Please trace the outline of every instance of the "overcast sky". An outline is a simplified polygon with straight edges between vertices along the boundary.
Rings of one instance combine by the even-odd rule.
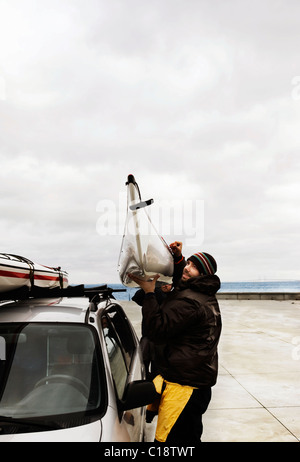
[[[0,208],[1,252],[19,254],[45,265],[62,267],[68,271],[72,283],[118,282],[117,266],[126,211],[125,181],[129,172],[135,175],[144,199],[154,198],[152,207],[169,212],[173,203],[182,209],[183,225],[178,224],[178,214],[170,214],[169,225],[158,215],[156,227],[168,243],[178,237],[183,240],[185,256],[201,249],[214,255],[218,263],[220,280],[299,279],[300,180],[300,55],[300,2],[296,0],[154,0],[150,2],[133,0],[0,0]]]

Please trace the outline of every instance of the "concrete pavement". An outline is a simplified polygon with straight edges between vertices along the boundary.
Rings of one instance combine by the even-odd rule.
[[[234,299],[228,300],[220,297],[219,302],[222,314],[223,327],[219,350],[220,367],[218,381],[213,390],[212,400],[203,418],[204,428],[202,442],[300,442],[300,300],[278,300],[262,299],[240,300]],[[134,302],[122,302],[123,306],[140,336],[141,311]],[[155,423],[147,426],[147,440],[153,441],[155,427]]]

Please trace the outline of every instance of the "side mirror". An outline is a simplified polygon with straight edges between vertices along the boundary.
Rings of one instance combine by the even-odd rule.
[[[160,396],[156,391],[154,384],[150,381],[138,380],[129,383],[126,388],[123,397],[120,401],[120,407],[122,411],[124,411],[144,406],[151,403]]]

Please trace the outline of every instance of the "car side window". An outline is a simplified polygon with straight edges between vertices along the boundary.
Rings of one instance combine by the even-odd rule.
[[[130,369],[131,360],[135,350],[135,345],[133,335],[124,315],[119,311],[118,307],[113,305],[106,312],[105,316],[102,317],[102,322],[103,332],[107,350],[111,368],[111,370],[117,393],[119,399],[122,398],[127,381],[127,377]]]
[[[109,322],[109,321],[106,317],[101,319],[104,324],[103,331],[104,337],[109,359],[112,374],[118,398],[120,399],[122,398],[127,379],[128,372],[120,344],[115,331],[113,327]]]

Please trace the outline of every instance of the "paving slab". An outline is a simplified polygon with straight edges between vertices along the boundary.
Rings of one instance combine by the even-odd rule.
[[[270,413],[267,409],[261,408],[245,408],[241,409],[235,409],[225,410],[209,409],[203,417],[203,425],[204,429],[202,437],[202,442],[298,442],[296,436]]]

